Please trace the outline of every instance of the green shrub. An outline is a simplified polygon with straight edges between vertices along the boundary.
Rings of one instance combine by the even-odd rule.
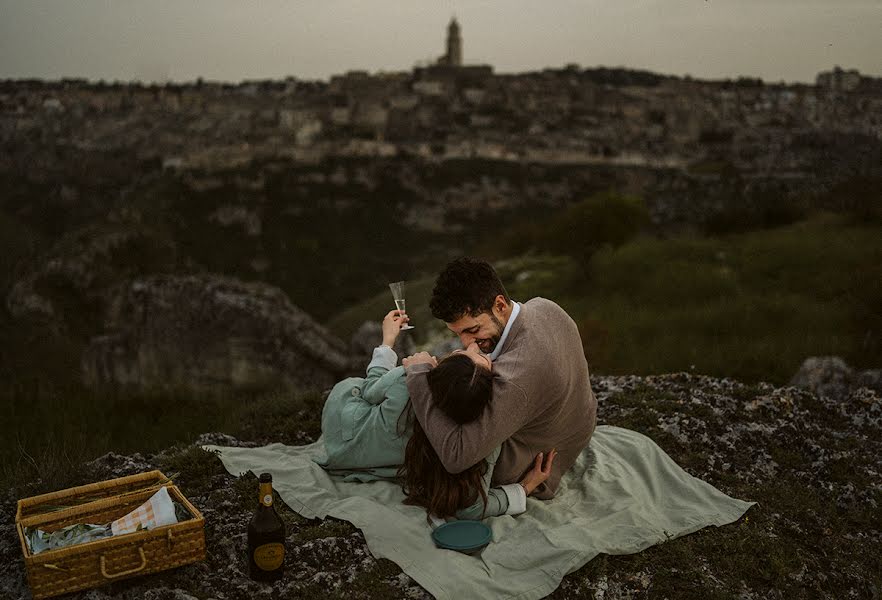
[[[714,235],[772,228],[792,224],[806,217],[809,204],[805,198],[791,196],[784,190],[764,190],[747,197],[736,197],[729,199],[723,207],[713,212],[705,219],[704,226],[705,232]]]
[[[499,241],[496,259],[530,251],[540,254],[544,253],[570,256],[584,265],[596,251],[608,246],[617,247],[634,237],[649,224],[648,210],[640,198],[607,191],[590,197],[544,219],[534,220],[511,228]]]
[[[847,216],[822,215],[787,227],[713,238],[635,239],[619,248],[600,251],[591,260],[588,286],[561,299],[582,328],[586,351],[598,373],[653,373],[689,370],[752,381],[763,380],[785,384],[808,355],[838,355],[857,368],[870,368],[882,363],[882,310],[882,241],[875,227],[853,224]]]
[[[36,254],[41,243],[37,235],[22,223],[0,210],[0,299],[4,299],[16,278],[22,270],[22,265]]]
[[[554,218],[552,228],[546,233],[544,241],[547,248],[553,252],[572,256],[577,259],[586,261],[597,251],[606,246],[618,247],[639,233],[648,223],[648,213],[642,200],[636,197],[607,192],[599,194],[572,206]]]
[[[820,205],[828,209],[849,214],[859,223],[882,223],[882,177],[859,176],[836,184],[821,198]]]

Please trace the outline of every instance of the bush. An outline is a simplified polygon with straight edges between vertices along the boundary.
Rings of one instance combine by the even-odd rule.
[[[40,241],[35,233],[16,219],[0,211],[0,298],[5,299],[6,295],[20,273],[21,265],[35,256],[40,246]]]
[[[570,256],[586,266],[592,255],[605,246],[619,247],[646,227],[649,222],[648,212],[641,198],[619,194],[613,191],[598,194],[575,204],[545,220],[513,227],[501,242],[500,249],[508,255],[524,253],[530,251],[541,254],[552,254]]]
[[[789,226],[714,238],[679,237],[663,240],[641,237],[615,250],[601,250],[591,259],[590,284],[579,294],[566,298],[567,308],[580,327],[593,372],[610,374],[657,373],[688,370],[749,381],[787,382],[808,355],[838,355],[856,369],[876,368],[880,361],[882,328],[882,241],[876,227],[853,224],[847,216],[827,214]]]
[[[821,207],[851,215],[858,223],[882,223],[882,177],[868,177],[862,176],[852,178],[834,185],[821,199]]]
[[[704,226],[706,233],[713,235],[745,232],[755,230],[768,229],[790,225],[806,218],[808,211],[808,202],[805,198],[792,194],[785,186],[767,186],[744,193],[732,198],[722,207],[708,216],[705,221]]]

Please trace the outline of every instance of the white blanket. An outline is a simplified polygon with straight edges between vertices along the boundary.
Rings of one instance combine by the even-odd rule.
[[[528,499],[526,514],[487,518],[494,540],[476,557],[436,548],[430,537],[431,529],[423,509],[402,504],[403,495],[399,486],[391,482],[349,483],[328,474],[312,460],[323,455],[322,442],[296,447],[274,444],[260,448],[228,448],[205,445],[206,450],[217,450],[228,472],[237,475],[248,471],[272,473],[274,487],[288,506],[307,518],[334,517],[348,521],[361,530],[374,557],[390,559],[436,598],[455,600],[478,597],[529,600],[544,597],[556,589],[565,575],[578,569],[599,554],[628,554],[711,525],[721,526],[738,520],[753,503],[732,498],[685,472],[650,439],[636,432],[611,426],[598,426],[590,443],[573,468],[563,478],[556,497],[550,501]]]

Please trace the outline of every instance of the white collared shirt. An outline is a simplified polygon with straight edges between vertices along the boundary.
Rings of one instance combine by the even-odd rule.
[[[499,341],[494,350],[489,355],[491,361],[495,361],[501,353],[505,342],[512,326],[520,311],[520,303],[513,301],[513,306],[512,313],[503,331]]]

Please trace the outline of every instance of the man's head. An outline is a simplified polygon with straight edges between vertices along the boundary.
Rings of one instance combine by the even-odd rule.
[[[437,278],[430,303],[433,316],[446,322],[449,329],[459,337],[463,346],[466,347],[475,342],[482,352],[489,353],[495,349],[511,314],[511,304],[508,294],[493,267],[485,261],[468,258],[462,258],[449,263]]]

